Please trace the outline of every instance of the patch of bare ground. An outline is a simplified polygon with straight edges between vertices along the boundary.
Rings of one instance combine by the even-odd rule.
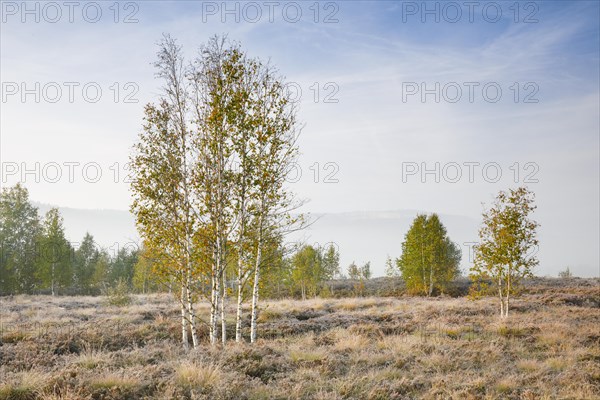
[[[185,353],[178,341],[180,336],[177,305],[169,295],[136,296],[132,304],[121,308],[109,307],[102,297],[72,297],[20,296],[1,299],[0,366],[0,399],[416,399],[600,399],[600,293],[598,285],[559,281],[555,284],[541,281],[527,286],[522,296],[514,301],[511,315],[507,321],[499,321],[494,297],[471,302],[465,298],[378,297],[271,301],[264,304],[259,317],[261,338],[256,345],[228,343],[226,347],[212,347],[205,342],[196,350]],[[199,315],[207,315],[207,305],[200,305]],[[204,324],[200,324],[202,337],[206,337]]]

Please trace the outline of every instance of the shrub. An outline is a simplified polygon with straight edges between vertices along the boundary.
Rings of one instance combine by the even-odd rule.
[[[125,306],[131,304],[132,299],[129,293],[129,287],[126,281],[120,278],[115,286],[107,289],[106,293],[107,297],[107,301],[109,305],[114,306],[120,307]]]
[[[569,267],[568,267],[564,270],[559,272],[559,277],[565,279],[572,278],[573,276],[572,272],[571,272]]]

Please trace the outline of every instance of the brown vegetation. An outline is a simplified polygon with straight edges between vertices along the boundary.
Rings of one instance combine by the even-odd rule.
[[[471,302],[465,298],[378,297],[272,301],[265,304],[259,316],[259,341],[256,345],[231,343],[224,349],[204,343],[193,352],[185,352],[181,347],[177,304],[167,295],[132,296],[132,303],[123,307],[110,306],[103,297],[76,297],[18,296],[1,299],[0,399],[288,399],[408,399],[419,398],[462,399],[591,399],[600,398],[600,294],[598,280],[536,280],[528,283],[507,321],[500,321],[494,297]],[[199,308],[199,315],[208,315],[208,305]],[[244,321],[244,336],[249,334],[249,319]]]

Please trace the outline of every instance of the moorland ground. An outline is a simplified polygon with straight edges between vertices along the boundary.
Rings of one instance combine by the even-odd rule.
[[[199,348],[189,352],[182,349],[177,304],[169,294],[135,295],[131,305],[120,307],[107,305],[105,297],[14,296],[1,298],[0,399],[414,399],[600,399],[600,281],[574,279],[566,283],[530,285],[514,303],[507,321],[499,320],[496,298],[473,301],[466,298],[374,297],[269,301],[264,303],[259,318],[259,342],[253,345],[228,342],[226,348],[207,343],[205,325],[201,326],[203,342]],[[205,303],[198,308],[200,316],[209,314]]]

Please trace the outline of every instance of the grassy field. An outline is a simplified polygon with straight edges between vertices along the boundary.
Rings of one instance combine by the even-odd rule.
[[[472,301],[465,298],[356,298],[271,301],[265,302],[259,318],[261,339],[257,345],[228,343],[226,347],[212,347],[205,341],[198,350],[186,352],[181,349],[177,304],[167,295],[134,296],[132,305],[119,308],[107,305],[103,297],[75,297],[19,296],[1,299],[0,399],[348,399],[561,399],[600,399],[600,297],[598,280],[576,280],[576,284],[531,286],[513,305],[512,314],[506,322],[499,321],[495,298]],[[200,315],[207,315],[207,307],[200,305]]]

